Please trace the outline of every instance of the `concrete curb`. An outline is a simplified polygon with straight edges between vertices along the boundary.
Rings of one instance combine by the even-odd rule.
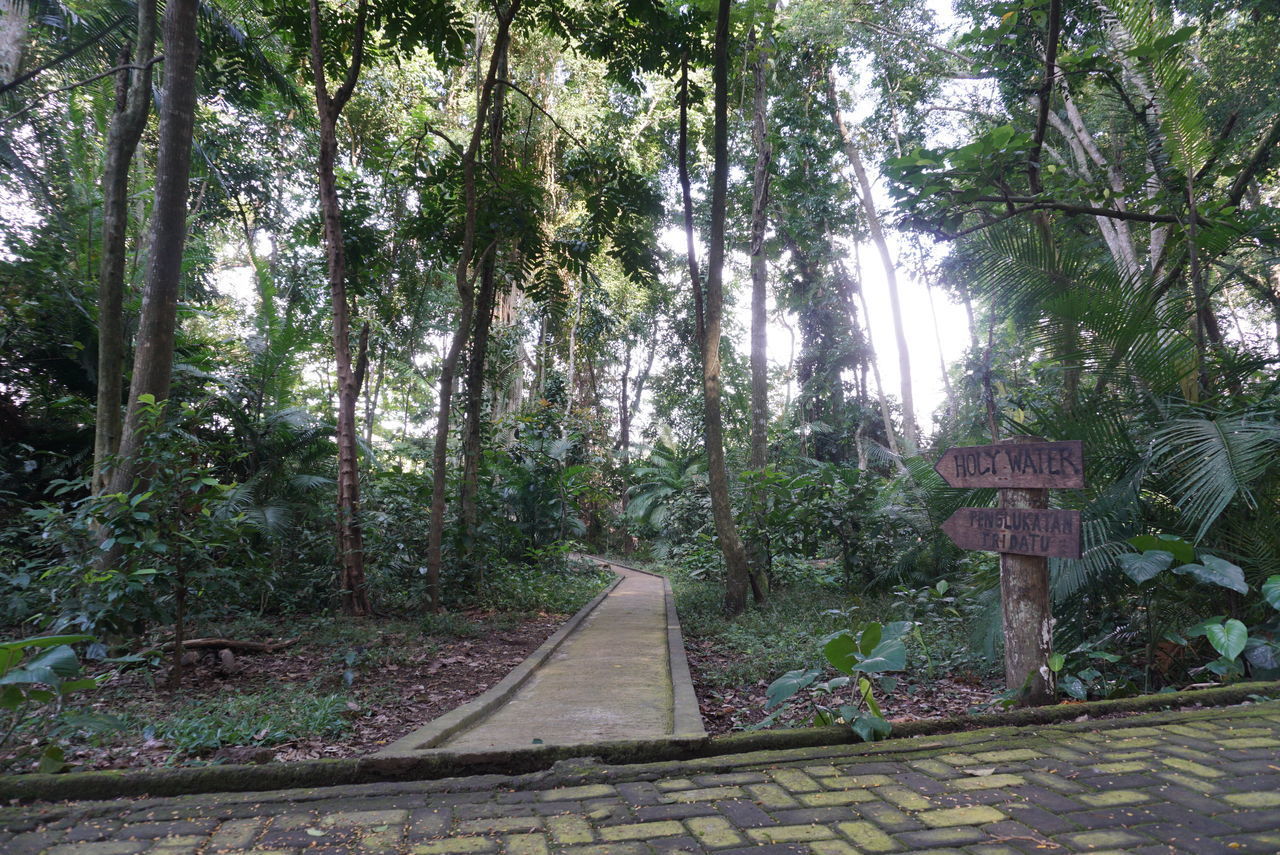
[[[667,634],[670,676],[673,694],[673,733],[676,738],[689,737],[701,738],[707,735],[693,683],[683,640],[681,627],[676,609],[673,591],[669,579],[663,577],[667,622]]]
[[[103,800],[134,796],[166,797],[216,793],[246,793],[242,796],[219,796],[219,802],[308,801],[332,797],[317,787],[362,785],[371,791],[392,792],[397,782],[416,792],[460,792],[501,787],[547,788],[591,783],[645,780],[677,774],[704,774],[801,759],[847,758],[850,762],[942,753],[978,743],[1038,739],[1037,724],[1065,730],[1118,730],[1191,718],[1211,718],[1220,714],[1213,708],[1238,703],[1260,693],[1280,694],[1278,682],[1196,691],[1023,710],[1014,713],[898,724],[890,740],[863,745],[844,727],[766,731],[720,737],[601,743],[583,746],[533,746],[515,750],[481,753],[425,752],[414,755],[253,766],[217,766],[182,769],[98,772],[0,777],[0,799],[27,802]],[[1149,710],[1145,715],[1100,720],[1095,716]],[[1257,709],[1256,715],[1275,716],[1275,703]],[[82,810],[84,805],[40,813],[46,820],[60,810]],[[7,820],[7,811],[0,809],[0,820]]]
[[[471,701],[435,719],[373,754],[374,758],[392,757],[430,749],[467,728],[506,702],[563,643],[620,583],[623,577],[615,575],[615,579],[599,594],[579,610],[527,658],[513,669],[498,683]]]

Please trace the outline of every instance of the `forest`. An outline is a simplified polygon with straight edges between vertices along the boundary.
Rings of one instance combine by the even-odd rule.
[[[607,582],[580,554],[605,555],[670,576],[705,719],[712,730],[843,720],[872,740],[896,718],[958,714],[1019,701],[1001,679],[1000,567],[995,553],[959,549],[941,526],[961,506],[992,507],[996,489],[949,487],[932,467],[947,449],[1023,436],[1084,443],[1087,485],[1053,492],[1052,507],[1081,513],[1081,556],[1049,559],[1054,689],[1062,700],[1108,698],[1280,676],[1280,8],[1269,0],[693,0],[165,0],[0,0],[0,768],[19,771],[336,756],[376,744],[486,688]],[[833,658],[837,636],[856,646],[852,672]],[[893,654],[870,666],[883,631]]]

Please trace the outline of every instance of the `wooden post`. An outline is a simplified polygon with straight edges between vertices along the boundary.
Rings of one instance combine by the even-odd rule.
[[[1005,671],[1007,688],[1019,692],[1018,701],[1019,706],[1039,706],[1056,702],[1055,674],[1046,666],[1052,651],[1053,624],[1046,557],[1003,552],[999,555],[1005,646]],[[1046,509],[1048,493],[1047,489],[1006,488],[998,490],[1001,508]],[[1001,445],[1045,442],[1041,437],[1016,436],[1000,441]]]

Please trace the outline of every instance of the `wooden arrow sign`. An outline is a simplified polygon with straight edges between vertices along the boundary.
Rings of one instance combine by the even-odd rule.
[[[944,523],[942,528],[958,547],[966,549],[1049,557],[1081,558],[1081,516],[1078,510],[1045,510],[1010,508],[961,508]]]
[[[1083,443],[1079,441],[1012,443],[996,445],[950,448],[933,467],[949,486],[964,488],[1030,488],[1051,489],[1084,487]]]

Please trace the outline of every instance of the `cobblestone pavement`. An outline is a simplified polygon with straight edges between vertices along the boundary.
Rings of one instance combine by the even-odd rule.
[[[850,855],[893,852],[966,853],[973,855],[1094,851],[1158,853],[1280,852],[1280,701],[1225,708],[1050,727],[1009,728],[857,746],[763,752],[678,762],[606,767],[586,761],[562,763],[550,771],[516,778],[491,776],[284,791],[109,802],[18,806],[0,810],[0,851],[7,855],[186,855],[190,853],[342,853],[635,855],[678,852],[726,855]]]

